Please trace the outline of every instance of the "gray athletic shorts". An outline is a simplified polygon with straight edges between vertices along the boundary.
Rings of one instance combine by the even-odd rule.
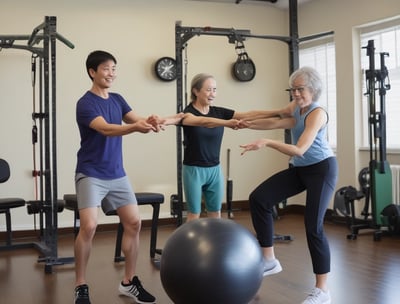
[[[106,180],[90,177],[87,176],[81,173],[77,173],[75,177],[75,184],[77,197],[78,209],[88,208],[89,207],[102,207],[104,213],[112,211],[129,204],[138,204],[132,187],[128,177],[127,176],[110,180]]]

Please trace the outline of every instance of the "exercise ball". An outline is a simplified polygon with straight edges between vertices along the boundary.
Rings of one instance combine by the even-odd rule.
[[[163,249],[160,264],[160,274],[162,285],[170,299],[176,304],[246,304],[255,296],[261,284],[263,276],[263,256],[257,240],[246,228],[229,219],[203,218],[186,223],[176,229],[168,239]]]

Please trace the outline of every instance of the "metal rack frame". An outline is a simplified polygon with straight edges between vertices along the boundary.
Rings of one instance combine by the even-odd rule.
[[[40,179],[40,187],[39,200],[41,208],[41,213],[44,218],[41,229],[43,232],[39,242],[32,243],[32,247],[38,249],[42,254],[38,261],[45,263],[45,273],[52,273],[52,265],[59,265],[73,262],[74,258],[62,258],[58,257],[57,247],[58,217],[59,205],[57,187],[57,152],[56,123],[56,40],[59,40],[72,49],[74,45],[62,36],[56,32],[56,28],[57,20],[55,16],[46,16],[43,23],[35,27],[31,35],[0,35],[0,50],[11,49],[19,49],[28,51],[40,58],[40,86],[39,84],[40,111],[36,113],[32,113],[32,118],[39,120],[39,130],[38,128],[40,172],[38,172]],[[27,42],[24,44],[19,42]]]

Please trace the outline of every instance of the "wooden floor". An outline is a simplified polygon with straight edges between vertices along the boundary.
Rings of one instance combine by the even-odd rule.
[[[332,256],[332,269],[329,280],[333,304],[389,304],[400,303],[400,237],[383,236],[381,241],[374,241],[372,231],[362,230],[356,240],[347,240],[348,228],[342,224],[326,223],[325,228],[330,240]],[[0,303],[5,304],[19,303],[42,304],[73,304],[74,264],[53,266],[53,273],[49,274],[45,273],[43,264],[38,262],[38,251],[34,249],[19,249],[0,253]],[[294,239],[293,241],[276,243],[276,254],[282,264],[283,272],[264,279],[257,295],[251,304],[286,304],[301,303],[315,282],[311,269],[311,263],[306,245],[302,215],[288,214],[281,217],[275,224],[276,232],[282,234],[290,234]],[[118,295],[117,287],[123,272],[123,262],[115,264],[113,260],[116,232],[97,232],[89,265],[88,277],[92,304],[103,304],[134,303],[129,299]],[[141,231],[141,246],[138,267],[138,274],[144,286],[155,295],[159,304],[168,304],[172,303],[163,289],[160,278],[159,270],[155,267],[149,256],[149,246],[150,230],[146,228]],[[73,256],[73,235],[61,235],[58,242],[58,257]],[[157,247],[161,248],[176,227],[167,225],[159,227]],[[235,212],[233,220],[251,229],[249,214],[245,212]]]

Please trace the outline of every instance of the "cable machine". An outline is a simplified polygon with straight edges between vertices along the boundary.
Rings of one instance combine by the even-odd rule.
[[[289,23],[290,36],[259,35],[251,34],[250,30],[228,28],[196,27],[182,26],[181,22],[177,21],[175,25],[175,40],[176,70],[177,76],[176,80],[177,98],[177,113],[182,112],[184,107],[183,100],[183,68],[182,51],[186,49],[188,41],[192,38],[196,36],[206,35],[211,36],[224,36],[228,38],[229,43],[234,44],[241,43],[247,38],[253,38],[275,40],[286,43],[289,49],[289,74],[299,68],[299,43],[327,36],[332,35],[334,31],[322,33],[300,38],[298,34],[297,9],[297,0],[289,0]],[[177,149],[177,194],[171,195],[171,206],[174,214],[177,218],[177,226],[181,225],[183,221],[183,205],[182,168],[182,127],[178,125],[176,129]],[[285,141],[290,143],[291,139],[289,130],[285,130]],[[229,211],[232,206],[227,206]]]
[[[32,82],[34,88],[36,73],[36,59],[38,59],[40,64],[39,87],[39,111],[37,111],[34,104],[32,116],[34,126],[32,130],[32,144],[39,143],[39,170],[34,170],[33,175],[38,178],[38,199],[37,203],[41,217],[41,229],[40,242],[32,243],[32,247],[38,249],[42,254],[37,261],[45,263],[45,273],[52,273],[52,265],[59,265],[67,263],[71,263],[75,260],[71,257],[65,258],[58,257],[57,247],[58,213],[62,208],[61,204],[58,200],[57,186],[56,119],[56,40],[60,41],[73,50],[74,45],[56,31],[56,17],[52,16],[46,16],[43,23],[34,28],[31,35],[0,35],[0,50],[9,49],[19,49],[28,51],[32,53]],[[16,41],[26,41],[26,44],[17,44]]]
[[[387,161],[386,154],[386,91],[390,89],[389,77],[387,68],[385,64],[385,58],[390,54],[386,52],[379,52],[380,64],[380,68],[376,70],[375,63],[375,49],[374,40],[369,40],[367,46],[363,47],[366,51],[369,61],[369,68],[365,72],[369,110],[368,109],[369,119],[369,129],[370,159],[368,168],[370,181],[369,181],[371,205],[371,219],[367,220],[364,224],[351,226],[351,233],[347,238],[356,239],[359,229],[369,228],[375,229],[374,236],[374,240],[380,240],[382,233],[381,227],[387,227],[390,232],[399,231],[400,224],[398,221],[400,214],[400,210],[398,206],[393,204],[392,191],[392,176],[389,162]],[[376,96],[376,90],[379,94],[379,103],[377,103]]]
[[[375,69],[375,51],[374,40],[369,40],[367,46],[365,47],[367,56],[369,57],[369,68],[366,72],[367,93],[369,104],[369,128],[370,158],[369,169],[371,181],[371,189],[372,211],[375,226],[381,226],[383,223],[380,215],[383,209],[387,204],[392,202],[392,180],[390,165],[386,158],[386,90],[390,89],[390,84],[388,84],[388,71],[385,65],[385,57],[390,55],[385,52],[380,52],[380,70]],[[377,107],[375,94],[377,83],[378,85],[380,99]]]

